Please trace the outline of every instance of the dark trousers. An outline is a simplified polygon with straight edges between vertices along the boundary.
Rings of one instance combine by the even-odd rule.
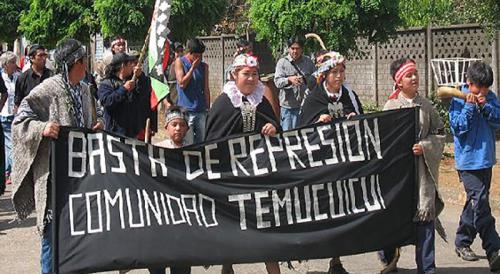
[[[459,176],[466,192],[467,198],[460,220],[456,235],[455,244],[458,247],[466,247],[471,245],[478,233],[482,241],[482,246],[488,256],[493,252],[499,250],[500,246],[500,241],[499,236],[495,228],[495,220],[491,213],[489,201],[489,192],[491,183],[492,169],[487,167],[487,169],[458,171]]]
[[[415,259],[417,266],[417,274],[436,274],[435,257],[435,243],[434,220],[429,222],[417,222],[417,240],[415,252]],[[393,259],[395,254],[395,248],[388,248],[378,252],[379,259],[386,264],[390,263]]]
[[[180,267],[176,266],[178,267],[171,267],[171,274],[190,274],[191,272],[191,268],[189,267]],[[150,268],[148,269],[150,274],[164,274],[166,273],[165,268]]]

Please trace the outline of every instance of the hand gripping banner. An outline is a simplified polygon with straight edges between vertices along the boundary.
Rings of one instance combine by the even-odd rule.
[[[416,211],[415,188],[415,163],[411,148],[416,138],[416,109],[402,109],[357,116],[352,120],[338,119],[329,124],[318,124],[282,133],[275,137],[247,134],[177,149],[164,149],[109,133],[62,128],[53,149],[52,207],[55,212],[55,262],[59,273],[90,272],[150,267],[204,265],[323,258],[368,252],[388,247],[415,243],[415,224],[412,220]]]

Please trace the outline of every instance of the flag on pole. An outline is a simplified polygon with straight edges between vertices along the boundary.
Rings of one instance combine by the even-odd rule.
[[[169,87],[164,81],[165,73],[169,73],[163,63],[168,63],[170,54],[170,42],[167,37],[170,32],[167,25],[168,25],[171,9],[171,0],[156,0],[150,31],[148,51],[148,66],[152,89],[151,100],[151,108],[155,109],[159,102],[169,94]]]

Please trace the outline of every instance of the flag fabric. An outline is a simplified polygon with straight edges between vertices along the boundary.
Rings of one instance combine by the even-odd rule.
[[[165,77],[165,73],[168,73],[163,64],[168,62],[169,56],[170,42],[167,37],[170,32],[168,25],[171,9],[171,0],[156,0],[150,31],[148,53],[148,66],[152,89],[151,99],[150,101],[152,109],[155,109],[159,102],[169,94],[169,87],[164,81]]]

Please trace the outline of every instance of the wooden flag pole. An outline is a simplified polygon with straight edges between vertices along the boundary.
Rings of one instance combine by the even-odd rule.
[[[149,144],[151,142],[150,137],[151,133],[150,135],[150,118],[147,118],[146,122],[145,133],[145,143]]]
[[[139,56],[138,63],[139,66],[142,66],[147,52],[149,41],[150,34],[151,30],[151,26],[150,26],[147,33],[144,43]],[[137,81],[137,76],[134,74],[132,79],[133,81]]]

